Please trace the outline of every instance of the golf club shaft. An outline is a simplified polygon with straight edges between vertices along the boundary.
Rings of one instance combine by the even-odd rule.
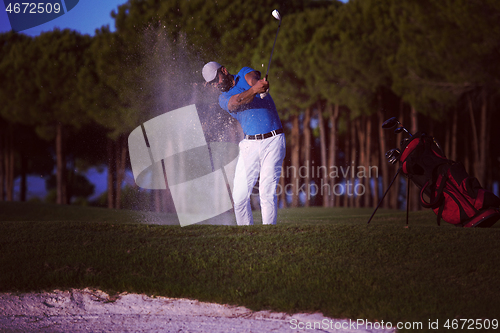
[[[264,80],[267,81],[268,81],[268,76],[272,59],[277,38],[277,36],[278,36],[281,24],[281,16],[277,10],[276,10],[272,12],[273,17],[274,17],[279,20],[279,23],[275,38],[272,49],[270,57],[267,68],[266,74]],[[263,99],[268,95],[269,89],[267,89],[267,91],[263,93],[260,94],[260,98]]]
[[[271,55],[268,64],[265,78],[266,82],[268,79],[268,75],[270,67],[273,54],[276,42],[280,27],[281,23],[281,21],[280,21],[275,38],[272,49]]]

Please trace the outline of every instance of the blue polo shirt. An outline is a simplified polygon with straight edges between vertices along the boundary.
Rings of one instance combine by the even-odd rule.
[[[246,105],[236,111],[229,111],[228,107],[229,99],[233,96],[241,93],[251,88],[245,79],[246,74],[255,70],[248,67],[244,67],[234,76],[235,86],[228,91],[222,93],[219,97],[219,103],[222,108],[230,113],[232,117],[239,121],[244,133],[248,135],[264,134],[282,128],[282,125],[280,120],[273,100],[269,93],[263,100],[258,93],[254,98],[253,101]]]

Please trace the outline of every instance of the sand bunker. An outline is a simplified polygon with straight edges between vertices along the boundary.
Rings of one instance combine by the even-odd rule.
[[[201,302],[195,300],[167,298],[125,293],[112,297],[99,290],[85,289],[81,290],[73,289],[69,291],[55,291],[43,293],[8,293],[0,294],[0,331],[5,332],[198,332],[208,333],[249,332],[260,333],[264,332],[283,333],[308,332],[392,332],[396,330],[377,330],[359,326],[353,329],[352,321],[327,318],[320,314],[297,314],[291,315],[266,311],[255,312],[243,307]]]

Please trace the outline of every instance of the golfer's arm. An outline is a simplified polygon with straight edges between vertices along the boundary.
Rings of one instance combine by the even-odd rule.
[[[241,107],[244,105],[249,104],[254,98],[257,93],[253,91],[253,87],[251,87],[251,88],[239,94],[235,95],[233,95],[230,99],[228,103],[228,107],[229,111],[236,111]]]
[[[245,74],[245,78],[247,82],[251,87],[251,88],[239,94],[233,96],[229,99],[228,106],[229,111],[236,111],[242,106],[250,103],[258,92],[254,88],[255,83],[260,79],[260,72],[256,71]]]

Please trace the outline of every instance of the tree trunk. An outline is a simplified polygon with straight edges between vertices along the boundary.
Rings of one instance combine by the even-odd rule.
[[[368,117],[366,125],[366,140],[365,147],[366,151],[365,156],[366,159],[364,164],[366,169],[365,172],[366,172],[364,180],[365,187],[364,202],[364,207],[370,207],[370,200],[372,199],[371,194],[371,183],[372,175],[370,167],[371,163],[372,155],[371,143],[372,129],[372,123],[373,117]]]
[[[480,140],[479,149],[479,155],[480,157],[478,165],[478,179],[480,183],[484,186],[486,186],[486,172],[487,160],[488,146],[487,133],[488,135],[487,127],[488,129],[487,122],[487,113],[488,107],[487,94],[485,90],[483,89],[481,96],[482,101],[481,110]]]
[[[350,139],[352,128],[352,123],[350,119],[350,115],[347,115],[346,119],[345,148],[345,152],[344,167],[346,170],[350,166],[351,154],[351,147],[354,143]],[[347,208],[349,207],[349,198],[347,192],[347,186],[349,179],[349,173],[347,172],[344,177],[344,184],[345,182],[344,192],[342,195],[342,207]]]
[[[380,196],[379,195],[379,185],[380,173],[378,169],[377,168],[377,172],[376,177],[373,178],[373,192],[374,194],[372,202],[372,207],[375,208],[379,204],[379,200]],[[380,149],[378,144],[374,149],[373,157],[373,165],[378,166],[380,166]],[[379,132],[381,129],[380,127]]]
[[[339,105],[337,104],[333,107],[330,103],[328,106],[330,123],[331,125],[330,133],[329,154],[329,162],[328,166],[333,167],[337,167],[336,151],[337,147],[337,123],[340,111],[339,110]],[[339,206],[340,201],[335,196],[334,191],[335,181],[335,177],[329,177],[329,192],[330,199],[329,204],[330,207]]]
[[[5,189],[4,191],[5,185],[5,174],[4,170],[5,156],[6,151],[4,143],[5,141],[5,131],[1,131],[3,132],[0,132],[0,202],[3,202],[5,199]]]
[[[479,137],[477,131],[472,101],[469,94],[468,99],[469,111],[470,119],[471,123],[473,148],[472,150],[474,155],[473,158],[473,168],[474,170],[473,175],[479,179],[479,173],[480,165],[479,167],[480,156]]]
[[[491,141],[489,140],[491,137],[491,131],[493,127],[492,117],[493,115],[492,109],[493,108],[489,107],[487,113],[485,117],[486,118],[485,139],[485,149],[484,147],[485,157],[485,183],[481,185],[487,189],[493,191],[493,176],[496,164],[491,158],[487,158],[487,154],[491,154]],[[494,105],[495,99],[494,101],[495,95],[489,95],[489,99],[488,106],[492,106]]]
[[[379,107],[377,113],[378,119],[379,141],[380,152],[379,153],[381,163],[380,163],[382,171],[382,189],[384,193],[386,191],[389,183],[389,176],[390,178],[388,164],[384,160],[383,156],[387,150],[385,135],[385,131],[382,129],[382,125],[385,120],[385,118],[382,107],[382,98],[379,93]],[[389,198],[384,199],[382,207],[389,208]]]
[[[127,144],[126,137],[122,135],[119,138],[117,142],[116,157],[117,155],[116,162],[116,189],[115,208],[120,210],[121,206],[121,194],[123,179],[124,181],[126,162],[127,148]]]
[[[56,166],[57,164],[56,179],[57,203],[63,205],[67,204],[67,193],[65,157],[64,136],[64,129],[62,123],[57,123],[56,128]]]
[[[107,187],[107,198],[108,208],[112,209],[115,208],[115,188],[114,183],[115,169],[115,165],[116,167],[114,152],[115,154],[114,144],[112,139],[108,138],[107,141],[107,160],[108,164]]]
[[[318,186],[318,190],[322,195],[322,207],[328,207],[329,199],[329,193],[332,189],[328,190],[328,186],[324,187],[321,185],[328,184],[327,151],[326,132],[326,125],[323,116],[322,111],[321,104],[322,103],[318,102],[318,116],[320,135],[320,143],[321,165],[322,168],[317,168],[322,170],[322,174],[317,176],[320,180]],[[327,170],[323,170],[326,168]]]
[[[161,213],[161,190],[153,190],[154,196],[154,202],[155,212],[159,213],[160,211]]]
[[[471,140],[465,140],[464,145],[464,149],[463,154],[464,158],[464,164],[465,170],[469,172],[470,175],[473,175],[470,159],[470,150],[473,143],[472,144]],[[467,135],[468,138],[470,138],[470,135]]]
[[[14,201],[14,176],[15,158],[13,144],[13,135],[11,131],[10,135],[9,142],[10,140],[9,147],[8,168],[7,179],[8,180],[7,187],[7,197],[8,201]]]
[[[292,115],[291,118],[292,127],[291,134],[291,167],[292,171],[290,180],[291,184],[292,192],[292,200],[291,207],[299,207],[299,198],[300,178],[298,174],[300,159],[299,153],[300,151],[300,138],[299,119],[298,115]]]
[[[353,193],[356,195],[355,200],[355,207],[362,207],[362,202],[363,196],[359,195],[357,189],[364,187],[366,190],[365,183],[365,178],[357,172],[361,169],[358,167],[365,167],[366,157],[366,140],[367,134],[364,128],[364,116],[361,116],[356,119],[355,123],[356,133],[358,134],[359,150],[359,160],[357,164],[352,166],[356,168],[355,174],[356,176],[353,183],[353,189]],[[356,187],[354,185],[357,182],[362,186]],[[368,168],[365,169],[368,170]]]
[[[445,131],[445,138],[444,147],[443,147],[445,155],[449,158],[450,158],[451,146],[451,135],[452,129],[450,126],[446,126]]]
[[[25,156],[21,153],[20,155],[21,167],[21,171],[20,178],[21,176],[20,191],[20,199],[18,199],[22,202],[26,202],[27,192],[27,157]]]
[[[312,166],[311,159],[311,130],[310,126],[311,114],[311,108],[306,108],[303,123],[303,132],[304,142],[302,146],[303,166],[305,166],[306,174],[304,180],[306,194],[304,203],[305,207],[309,207],[311,199],[311,190],[310,186],[311,182],[311,170]]]
[[[14,201],[14,159],[13,136],[13,130],[10,125],[6,133],[5,153],[5,177],[6,197],[7,201],[11,202]]]
[[[457,137],[458,117],[458,110],[454,110],[454,112],[452,120],[451,141],[451,149],[450,156],[451,160],[456,161],[457,157]]]
[[[351,142],[350,149],[350,157],[348,167],[349,165],[349,173],[348,177],[350,181],[347,187],[349,202],[349,207],[353,207],[357,204],[357,200],[355,200],[354,192],[355,178],[353,175],[353,168],[355,168],[357,157],[357,150],[358,144],[356,138],[356,130],[355,132],[356,124],[356,120],[351,122],[350,138]]]

